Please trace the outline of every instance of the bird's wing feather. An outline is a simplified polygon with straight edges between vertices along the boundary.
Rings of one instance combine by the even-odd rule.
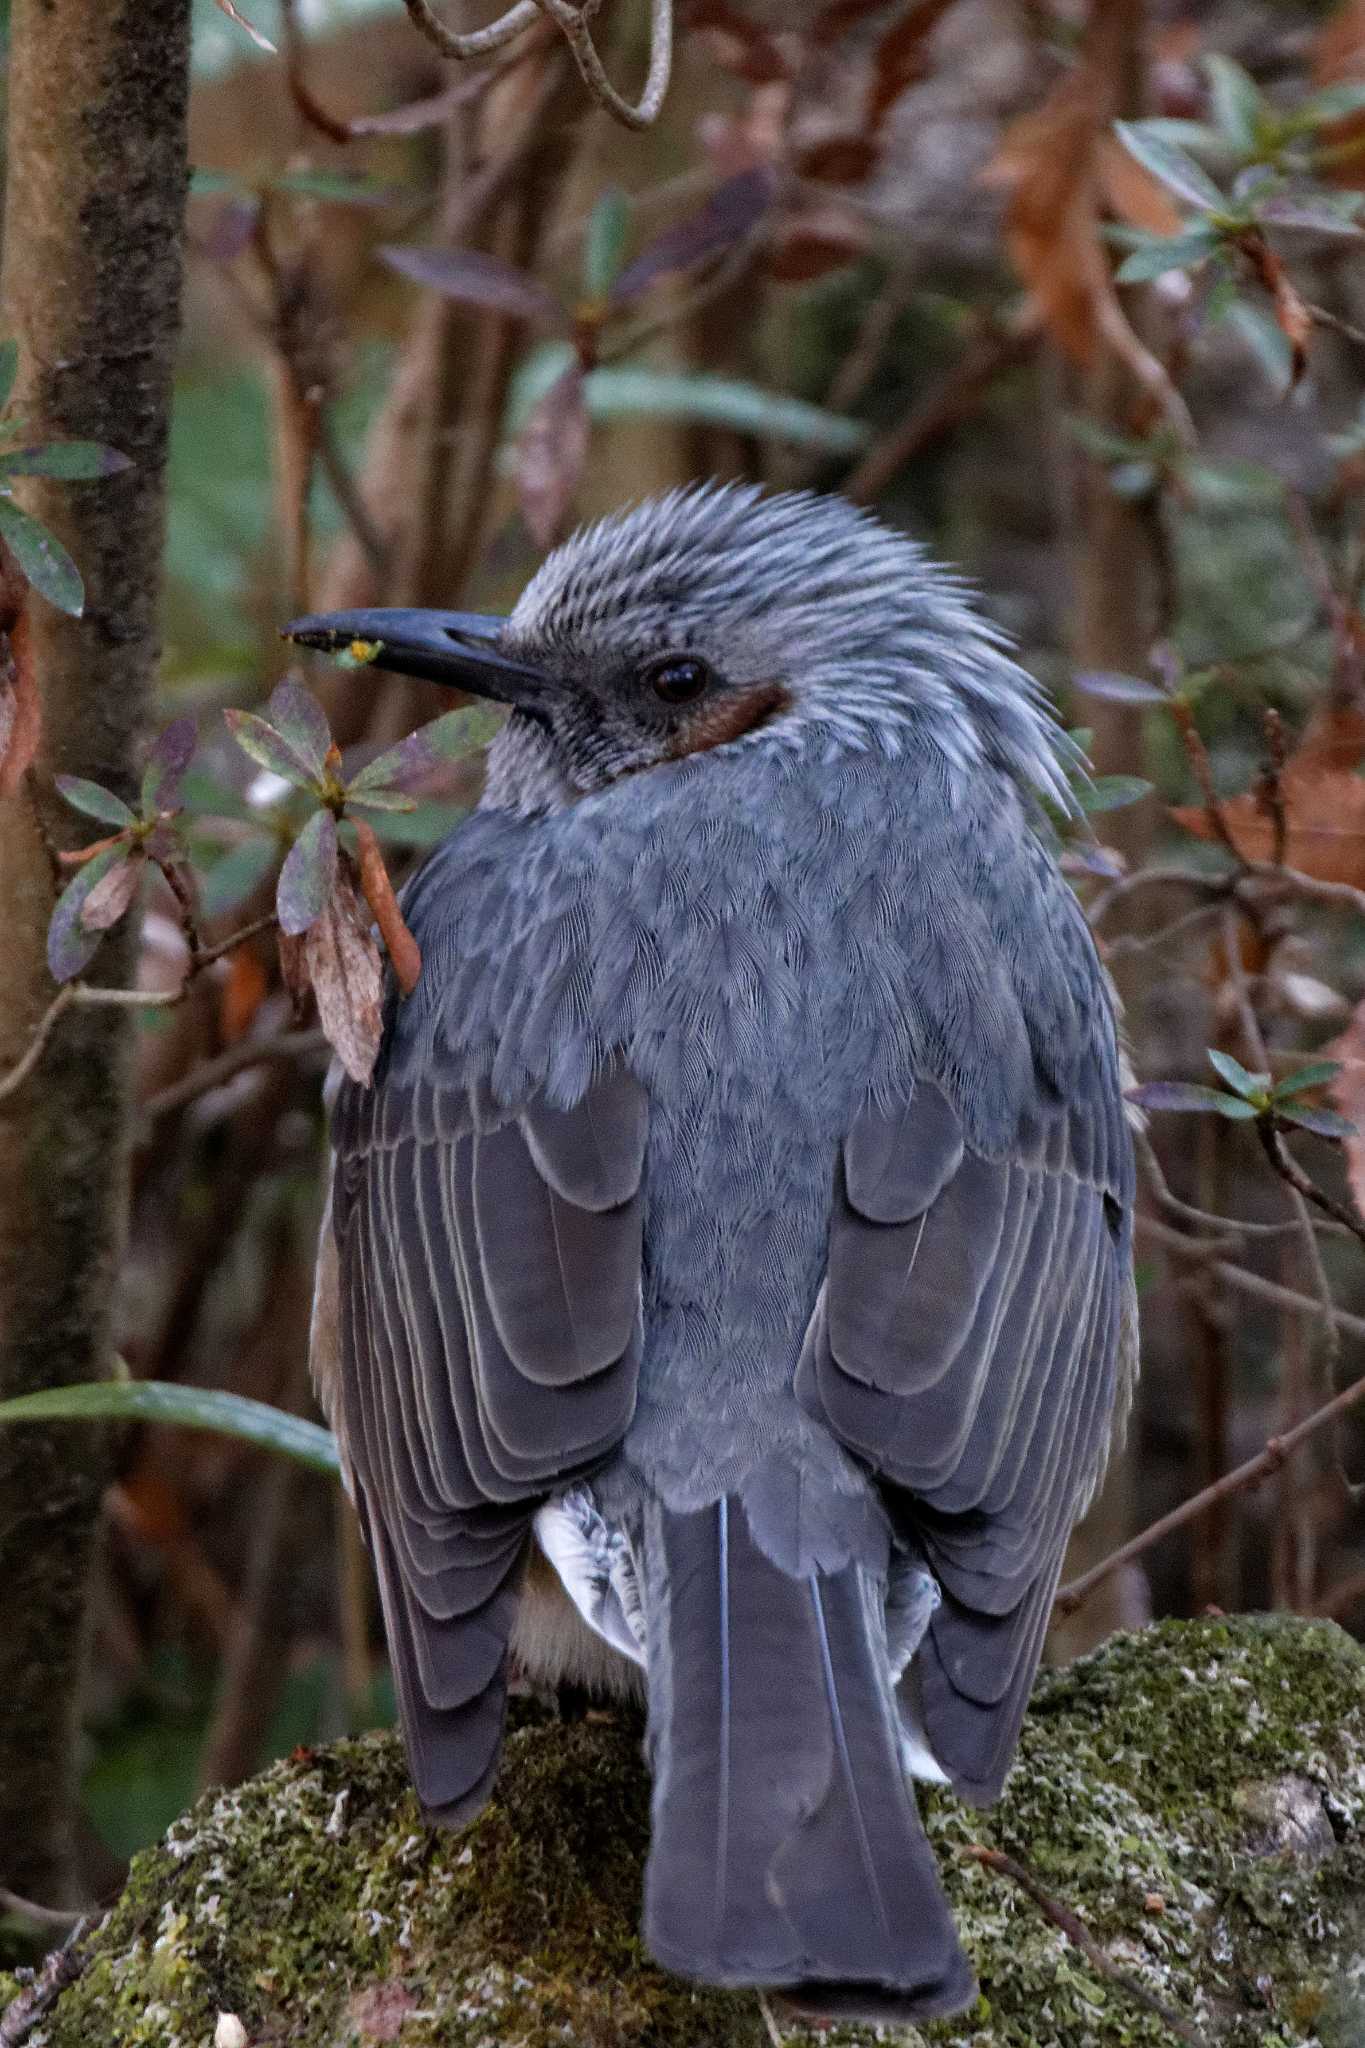
[[[646,1118],[643,1090],[614,1067],[568,1110],[534,1097],[513,1111],[496,1106],[485,1089],[382,1075],[372,1091],[344,1087],[332,1122],[336,1154],[324,1271],[335,1275],[334,1376],[326,1399],[375,1563],[415,1781],[427,1810],[452,1823],[468,1816],[486,1797],[501,1740],[507,1644],[533,1513],[549,1493],[611,1452],[633,1414],[640,1347],[641,1194]]]
[[[909,1079],[899,1100],[867,1102],[846,1134],[837,1175],[826,1280],[797,1372],[800,1397],[881,1480],[894,1519],[928,1558],[944,1595],[908,1678],[934,1752],[963,1794],[994,1798],[1012,1756],[1068,1534],[1100,1475],[1131,1347],[1131,1157],[1113,1048],[1099,1042],[1093,1057],[1078,1061],[1065,1097],[1040,1079],[1009,1147],[988,1157],[971,1148],[947,1087]]]

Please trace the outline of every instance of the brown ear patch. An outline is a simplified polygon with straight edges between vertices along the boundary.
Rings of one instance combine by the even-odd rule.
[[[768,723],[792,704],[791,693],[779,682],[769,680],[738,691],[728,691],[715,701],[704,704],[681,722],[668,749],[670,758],[680,759],[727,744]]]

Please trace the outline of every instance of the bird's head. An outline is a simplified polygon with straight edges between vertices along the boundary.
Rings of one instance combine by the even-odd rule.
[[[997,633],[974,612],[956,578],[929,562],[915,543],[840,499],[803,492],[764,496],[755,487],[711,486],[669,493],[584,529],[548,556],[507,619],[425,610],[366,610],[299,619],[285,630],[290,639],[335,652],[356,641],[378,646],[376,666],[433,679],[508,704],[513,716],[495,744],[492,771],[511,803],[564,802],[649,768],[714,749],[741,746],[879,750],[900,757],[928,751],[952,778],[990,758],[1017,779],[1058,797],[1065,743],[1031,680],[1009,658]]]

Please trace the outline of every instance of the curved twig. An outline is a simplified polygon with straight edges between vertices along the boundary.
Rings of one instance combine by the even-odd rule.
[[[656,121],[669,85],[673,51],[672,0],[650,0],[650,47],[647,74],[639,99],[633,104],[624,99],[610,83],[591,38],[588,5],[573,5],[570,0],[532,0],[533,7],[558,26],[568,43],[579,73],[593,98],[624,125],[640,131]],[[405,0],[410,9],[425,0]]]
[[[463,61],[486,54],[503,46],[525,30],[536,20],[539,10],[536,0],[520,0],[485,28],[460,34],[449,29],[439,20],[427,0],[404,0],[407,11],[417,29],[442,55]]]

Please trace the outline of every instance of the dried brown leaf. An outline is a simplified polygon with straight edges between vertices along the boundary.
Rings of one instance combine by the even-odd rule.
[[[1319,880],[1365,887],[1365,778],[1355,772],[1365,755],[1365,715],[1354,705],[1321,708],[1308,722],[1298,745],[1279,775],[1279,793],[1286,820],[1284,863]],[[1267,862],[1275,858],[1275,822],[1260,786],[1223,801],[1220,807],[1231,840],[1244,859]],[[1221,837],[1206,805],[1173,808],[1173,821],[1200,838],[1216,841]]]
[[[369,916],[345,863],[338,866],[336,881],[323,912],[303,937],[303,955],[317,1003],[320,1026],[349,1077],[362,1084],[370,1082],[382,1032],[382,967],[379,949],[371,932]]]
[[[141,853],[134,853],[111,868],[98,880],[81,905],[79,922],[87,932],[107,931],[122,918],[131,906],[138,888],[144,863]]]
[[[878,47],[872,86],[869,94],[866,113],[868,126],[874,135],[879,132],[889,112],[904,91],[927,74],[929,62],[927,40],[951,4],[951,0],[918,0],[887,32]]]
[[[528,527],[540,547],[549,548],[559,537],[582,476],[589,446],[589,420],[584,396],[582,367],[575,362],[560,376],[535,406],[523,429],[518,444],[516,471],[519,502]]]

